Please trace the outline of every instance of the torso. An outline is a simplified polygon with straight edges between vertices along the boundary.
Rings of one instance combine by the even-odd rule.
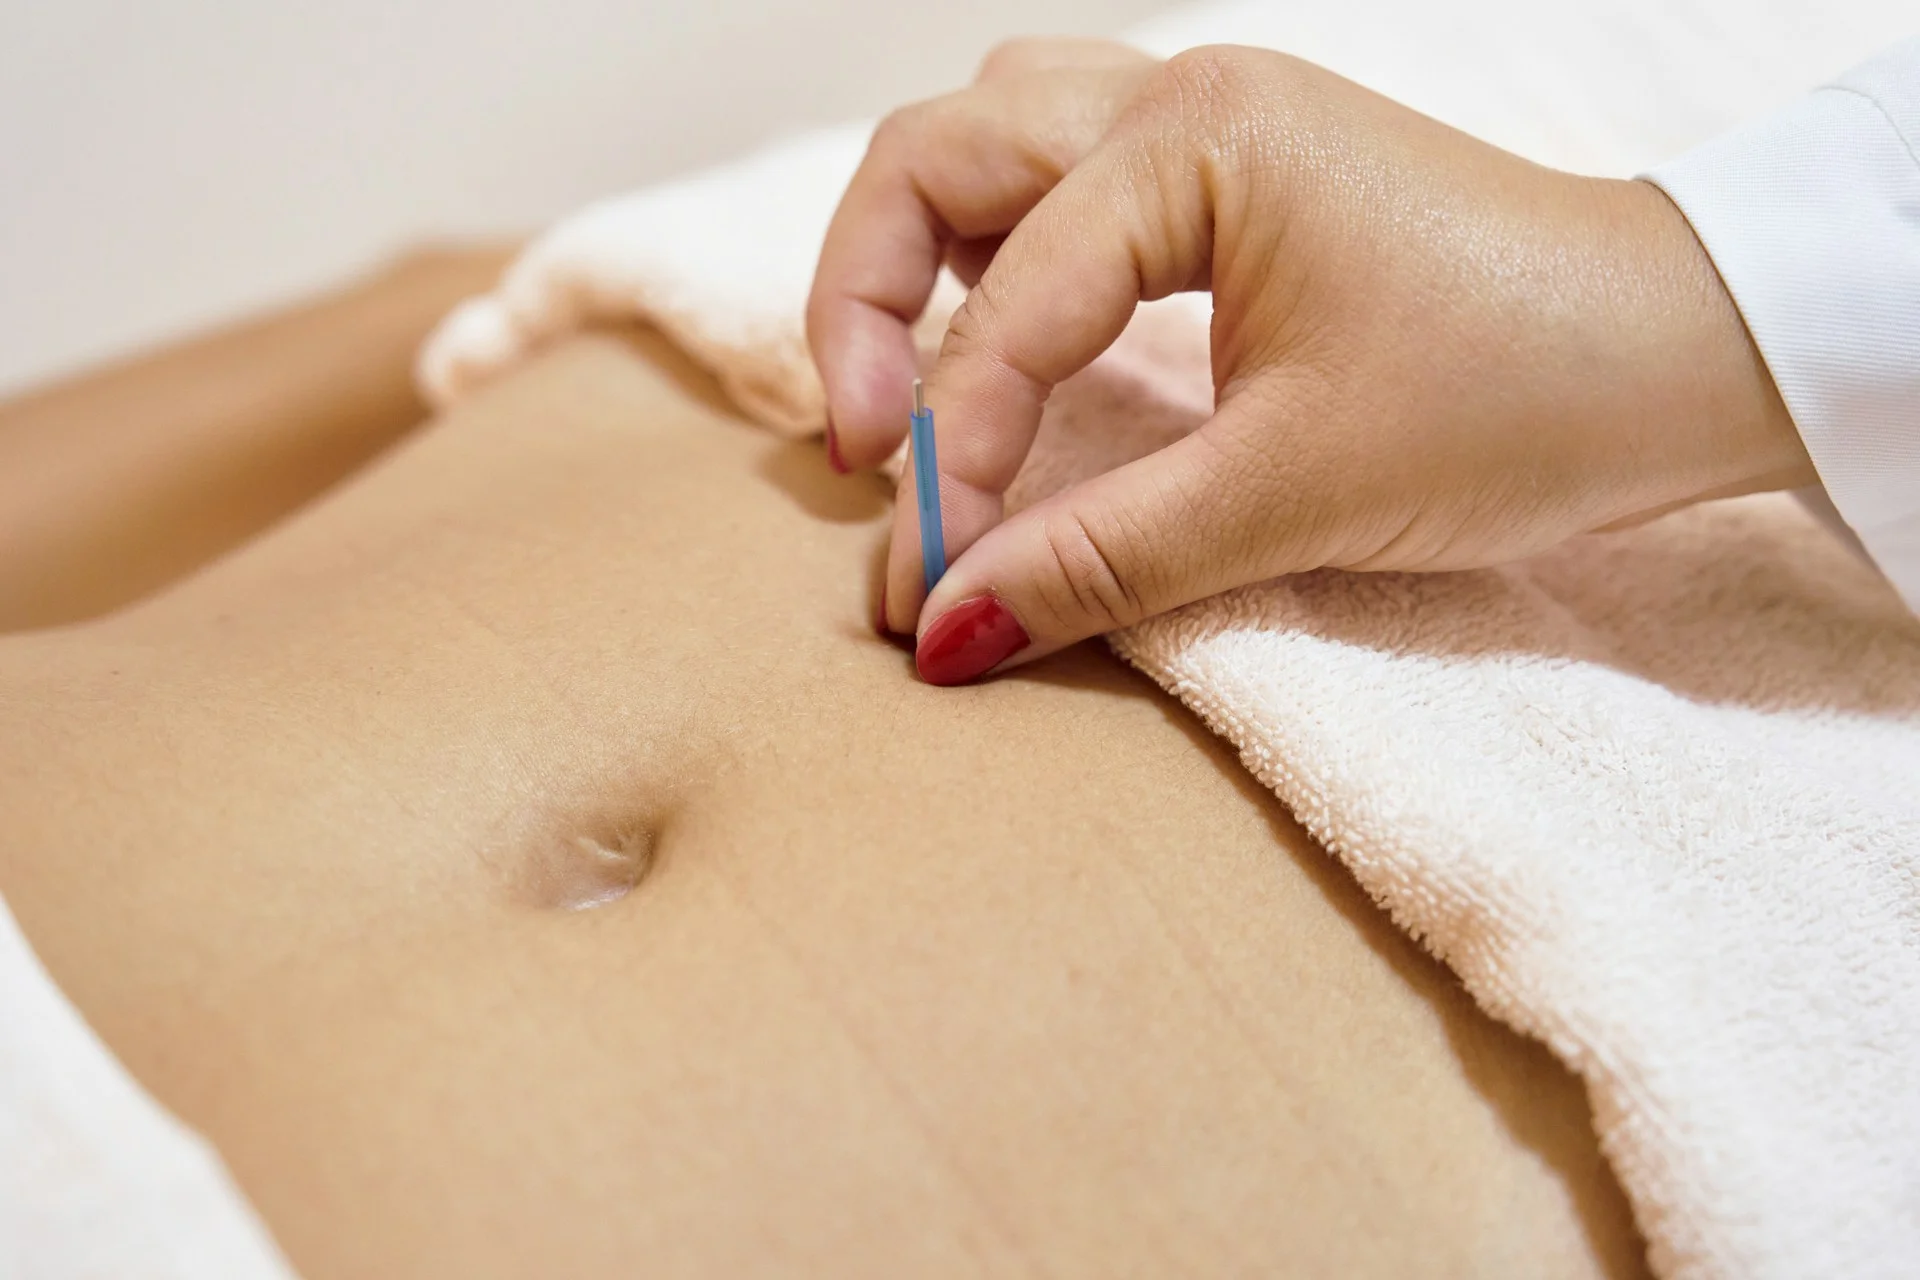
[[[734,421],[665,353],[604,337],[576,341],[481,396],[305,515],[169,594],[100,626],[0,645],[16,740],[0,763],[0,805],[22,817],[0,854],[0,889],[63,987],[149,1089],[210,1135],[309,1280],[362,1275],[1587,1275],[1637,1272],[1640,1248],[1595,1146],[1580,1089],[1546,1054],[1487,1020],[1179,706],[1093,646],[974,689],[933,690],[912,678],[910,657],[868,630],[885,489]]]

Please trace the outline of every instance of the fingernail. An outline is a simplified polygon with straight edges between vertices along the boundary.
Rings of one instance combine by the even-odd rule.
[[[1031,642],[1027,633],[1010,611],[993,595],[985,595],[960,603],[939,616],[922,634],[916,649],[916,667],[922,679],[933,685],[956,685],[974,679],[1025,648]]]
[[[825,440],[829,464],[838,474],[848,474],[850,470],[841,455],[838,444],[836,432],[830,419],[826,425]]]

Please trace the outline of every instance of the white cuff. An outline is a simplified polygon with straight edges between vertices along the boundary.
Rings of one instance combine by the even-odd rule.
[[[1778,114],[1722,136],[1645,175],[1675,200],[1709,253],[1762,353],[1834,507],[1913,610],[1920,613],[1920,38],[1902,43]]]

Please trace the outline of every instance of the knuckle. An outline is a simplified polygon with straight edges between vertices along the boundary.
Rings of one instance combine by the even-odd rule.
[[[930,108],[929,103],[915,103],[896,108],[883,117],[874,129],[868,148],[869,156],[890,157],[910,152],[923,133]]]
[[[967,293],[961,304],[950,317],[939,351],[939,360],[943,363],[950,360],[967,363],[993,355],[988,337],[996,304],[997,289],[990,270]]]
[[[1048,386],[1030,353],[1016,336],[1003,327],[1001,317],[1010,312],[1009,289],[995,273],[1001,258],[998,254],[950,318],[939,349],[938,363],[943,366],[958,366],[972,369],[974,377],[1003,385],[1010,378],[1027,387],[1034,394],[1044,398]]]
[[[1035,60],[1036,53],[1047,42],[1031,37],[1018,37],[1000,41],[991,48],[982,60],[976,73],[976,80],[985,80],[1018,74],[1028,69]]]
[[[1161,65],[1136,102],[1155,134],[1174,139],[1183,150],[1205,157],[1209,164],[1233,167],[1249,159],[1257,159],[1291,131],[1281,123],[1296,116],[1300,86],[1294,60],[1273,52],[1221,45],[1190,48]]]
[[[1184,51],[1167,60],[1152,79],[1151,90],[1155,103],[1169,113],[1188,120],[1206,120],[1216,118],[1229,108],[1234,98],[1240,74],[1238,51],[1229,46],[1204,46]]]
[[[1250,71],[1244,64],[1249,51],[1230,46],[1205,46],[1179,53],[1154,69],[1121,112],[1113,135],[1126,138],[1136,171],[1136,188],[1178,194],[1189,191],[1197,180],[1204,188],[1208,175],[1235,149],[1250,117],[1259,117],[1257,88],[1249,83]]]
[[[1231,45],[1200,45],[1177,53],[1167,61],[1166,70],[1175,82],[1193,91],[1206,95],[1218,95],[1232,76],[1235,62],[1235,50]]]
[[[1146,615],[1142,598],[1135,586],[1127,563],[1116,552],[1122,541],[1101,530],[1097,523],[1068,511],[1049,518],[1042,527],[1048,572],[1041,579],[1040,593],[1043,604],[1066,629],[1084,633],[1090,625],[1098,633],[1126,626]]]

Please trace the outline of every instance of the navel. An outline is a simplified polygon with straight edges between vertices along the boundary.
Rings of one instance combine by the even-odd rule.
[[[631,820],[573,822],[518,839],[489,859],[501,873],[509,893],[518,902],[541,909],[570,912],[596,910],[621,901],[642,884],[657,862],[660,825],[653,820]]]

